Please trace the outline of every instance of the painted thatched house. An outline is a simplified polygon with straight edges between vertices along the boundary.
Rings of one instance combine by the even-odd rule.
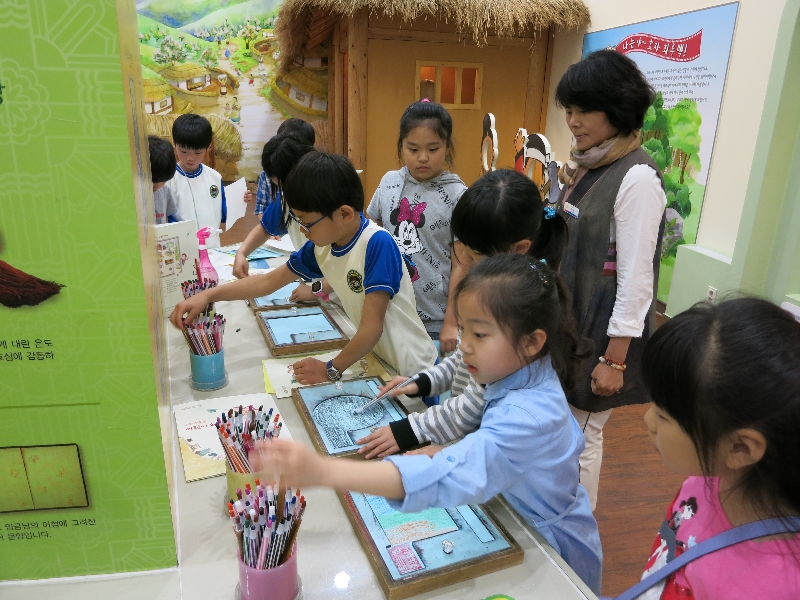
[[[165,67],[158,73],[174,87],[183,90],[193,91],[204,88],[210,84],[210,74],[209,70],[199,64],[191,63],[182,63]]]
[[[303,69],[306,55],[326,41],[328,56],[328,149],[348,154],[358,169],[364,169],[367,198],[372,194],[384,172],[397,168],[396,139],[399,118],[409,103],[426,97],[447,107],[453,118],[455,139],[462,142],[454,170],[469,184],[479,176],[478,151],[464,145],[470,140],[479,139],[484,113],[495,113],[501,139],[512,140],[519,126],[531,132],[544,131],[554,27],[574,28],[589,22],[589,11],[581,0],[435,0],[396,2],[389,0],[284,0],[280,9],[276,32],[279,41],[281,70],[290,71],[302,57]]]
[[[161,76],[148,68],[142,67],[143,85],[143,96],[145,113],[155,115],[167,114],[173,111],[173,98],[174,92],[172,86]]]
[[[314,70],[294,64],[278,73],[275,79],[275,86],[280,97],[293,108],[299,111],[304,115],[322,117],[327,116],[328,91],[328,77],[327,68],[323,70],[318,69]]]

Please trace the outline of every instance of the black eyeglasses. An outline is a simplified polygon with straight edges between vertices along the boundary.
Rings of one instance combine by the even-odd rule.
[[[324,219],[329,217],[329,215],[325,215],[321,217],[313,222],[309,224],[304,223],[296,216],[292,210],[290,210],[289,215],[290,219],[297,223],[300,229],[306,234],[310,233],[310,229]]]

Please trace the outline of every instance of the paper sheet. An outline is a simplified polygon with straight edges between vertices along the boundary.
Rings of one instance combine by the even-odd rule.
[[[296,250],[291,240],[289,234],[283,236],[280,240],[271,239],[266,242],[266,246],[267,245],[285,252],[291,253]]]
[[[247,205],[244,201],[244,195],[247,190],[246,182],[244,178],[240,179],[226,186],[225,187],[225,193],[227,209],[227,215],[226,225],[229,229],[237,220],[245,215]]]

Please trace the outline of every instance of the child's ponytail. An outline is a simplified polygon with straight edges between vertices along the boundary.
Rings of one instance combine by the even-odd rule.
[[[487,256],[510,252],[513,245],[524,240],[531,240],[531,246],[527,253],[530,258],[544,258],[552,269],[557,269],[567,242],[567,227],[561,215],[546,212],[538,187],[529,179],[516,171],[505,169],[486,173],[465,191],[454,210],[450,225],[453,237],[474,251]]]
[[[476,293],[479,301],[491,314],[515,346],[519,347],[523,338],[537,330],[545,331],[547,339],[537,358],[550,355],[552,365],[565,389],[569,390],[575,385],[581,361],[588,355],[591,348],[586,348],[577,332],[570,294],[558,274],[547,263],[519,254],[501,254],[483,260],[473,267],[456,289],[456,303],[461,293]]]

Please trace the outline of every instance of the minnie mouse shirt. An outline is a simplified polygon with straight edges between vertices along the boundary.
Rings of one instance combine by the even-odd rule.
[[[751,600],[756,599],[787,600],[800,598],[800,535],[787,540],[775,539],[746,541],[701,557],[689,563],[639,596],[637,600],[717,600]],[[715,477],[690,477],[684,483],[680,491],[667,510],[666,516],[657,536],[643,578],[657,571],[663,566],[693,546],[733,527],[724,512],[719,497],[719,480]]]
[[[437,340],[446,309],[450,277],[451,254],[450,250],[451,236],[450,224],[452,213],[466,186],[458,176],[446,171],[427,181],[421,182],[412,177],[404,166],[400,171],[390,171],[384,175],[366,210],[368,217],[380,222],[392,235],[402,255],[413,285],[416,301],[416,310],[430,336]]]

